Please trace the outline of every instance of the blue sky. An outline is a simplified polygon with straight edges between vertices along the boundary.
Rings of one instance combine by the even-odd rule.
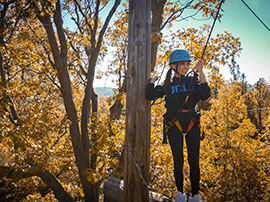
[[[252,13],[248,9],[242,2],[241,0],[226,0],[222,8],[224,9],[223,18],[220,23],[217,23],[215,28],[216,32],[221,32],[225,30],[231,33],[235,36],[240,38],[241,44],[243,49],[241,54],[237,61],[240,66],[240,71],[244,73],[247,77],[247,80],[252,84],[256,82],[259,78],[263,77],[270,83],[270,33]],[[266,25],[270,30],[270,0],[244,0],[249,6],[256,14]],[[223,71],[225,78],[227,75],[226,71]]]
[[[236,58],[237,63],[240,67],[240,71],[246,75],[246,79],[250,84],[254,84],[258,79],[263,77],[270,83],[270,33],[252,13],[248,9],[241,0],[226,0],[222,6],[223,12],[221,12],[223,15],[221,22],[217,21],[213,30],[212,37],[216,37],[216,33],[222,33],[226,31],[233,34],[234,37],[240,37],[240,40],[242,48],[243,49],[241,53],[240,58]],[[270,30],[270,0],[244,0],[246,3],[266,25]],[[192,27],[196,28],[204,24],[208,24],[212,25],[213,19],[208,20],[200,21],[189,20],[185,22],[181,21],[179,25],[185,28]],[[231,78],[229,71],[229,67],[222,67],[221,70],[222,75],[227,79]],[[185,13],[182,14],[185,16]]]
[[[240,64],[240,71],[245,74],[249,83],[254,84],[258,79],[263,77],[270,83],[270,33],[252,13],[248,9],[242,2],[241,0],[226,0],[222,6],[223,12],[222,11],[223,16],[220,23],[217,21],[212,34],[212,37],[216,37],[216,33],[222,33],[226,31],[233,34],[234,37],[240,37],[241,45],[243,49],[241,53],[240,58],[236,58],[237,64]],[[270,0],[244,0],[249,6],[261,19],[270,29]],[[208,24],[212,25],[213,19],[208,20],[198,21],[192,20],[180,22],[179,26],[185,28],[193,27],[197,28],[204,24]],[[95,79],[94,86],[109,86],[114,85],[110,82],[111,78],[105,78],[100,80]],[[232,78],[229,72],[229,67],[222,67],[221,72],[226,79]],[[184,12],[182,16],[188,15],[189,14]],[[179,29],[178,25],[174,25]],[[186,1],[185,1],[181,0],[182,3]]]

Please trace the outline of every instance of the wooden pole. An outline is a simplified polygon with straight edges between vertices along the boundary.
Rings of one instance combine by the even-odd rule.
[[[145,98],[145,88],[150,75],[151,63],[151,47],[150,43],[151,27],[151,0],[129,0],[129,20],[128,43],[128,61],[127,84],[127,103],[126,126],[125,172],[124,181],[125,194],[124,199],[129,202],[145,202],[149,201],[149,191],[143,181],[144,179],[147,184],[149,181],[150,159],[150,104]]]

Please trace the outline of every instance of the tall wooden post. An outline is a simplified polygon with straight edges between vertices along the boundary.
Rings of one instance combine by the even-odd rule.
[[[145,98],[145,88],[150,75],[151,63],[151,47],[150,43],[151,27],[151,0],[129,0],[129,20],[128,43],[128,61],[127,84],[127,103],[126,126],[126,132],[125,167],[125,176],[124,180],[125,188],[125,201],[132,202],[149,202],[149,191],[143,182],[142,177],[147,183],[149,182],[150,154],[150,104]],[[142,175],[140,178],[140,171]]]

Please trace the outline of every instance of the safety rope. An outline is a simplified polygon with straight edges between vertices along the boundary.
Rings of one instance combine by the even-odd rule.
[[[167,197],[167,201],[172,202],[173,202],[172,198],[168,195],[150,186],[146,181],[142,173],[142,171],[134,156],[130,151],[128,145],[123,145],[125,146],[135,165],[138,173],[138,175],[140,178],[142,182],[146,187],[149,191],[153,191],[158,193],[166,197]]]
[[[216,21],[221,8],[221,6],[223,2],[223,0],[221,0],[219,5],[218,10],[215,17],[214,21],[211,27],[210,33],[209,34],[205,45],[202,53],[201,59],[203,59],[203,57],[205,53],[208,43],[212,33],[213,29],[215,25],[215,23]]]
[[[245,2],[244,0],[241,0],[243,3],[253,14],[264,26],[270,33],[270,30],[265,24],[255,13]]]

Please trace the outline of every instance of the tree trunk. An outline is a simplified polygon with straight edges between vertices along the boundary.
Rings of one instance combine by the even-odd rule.
[[[151,9],[151,0],[129,0],[129,16],[128,49],[128,61],[127,84],[127,104],[126,127],[126,138],[125,161],[125,198],[124,196],[125,201],[134,202],[144,202],[149,201],[149,192],[142,179],[143,178],[147,184],[149,180],[150,154],[150,104],[145,98],[145,88],[150,75],[151,63],[151,50],[150,43],[151,25],[150,21]]]
[[[151,33],[152,31],[151,38],[151,72],[153,72],[156,64],[157,54],[158,47],[162,38],[161,32],[161,28],[163,17],[163,9],[166,2],[166,0],[152,0],[152,28]]]
[[[54,23],[56,27],[57,31],[58,38],[60,43],[57,43],[57,39],[54,31],[50,17],[47,13],[43,17],[37,13],[37,17],[43,25],[46,31],[48,39],[50,45],[56,68],[58,77],[61,87],[60,89],[64,102],[65,109],[68,117],[71,122],[70,128],[70,132],[72,144],[75,156],[75,161],[78,168],[81,182],[84,193],[85,201],[93,201],[92,198],[94,190],[94,185],[91,185],[88,181],[85,172],[89,167],[89,155],[85,155],[86,153],[83,149],[83,145],[82,145],[79,127],[79,123],[77,115],[77,111],[73,99],[72,92],[71,83],[67,68],[67,52],[68,50],[65,36],[62,21],[62,16],[60,2],[59,0],[56,4],[56,9],[54,15]]]

